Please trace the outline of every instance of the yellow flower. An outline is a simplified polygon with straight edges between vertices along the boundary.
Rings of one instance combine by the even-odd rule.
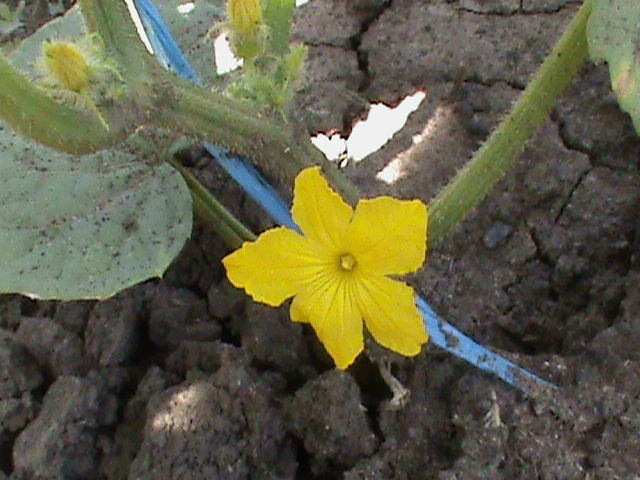
[[[428,218],[426,205],[419,201],[403,201],[388,197],[360,201],[354,211],[331,188],[316,167],[303,170],[296,179],[292,215],[304,234],[282,227],[267,230],[254,242],[248,242],[223,260],[229,279],[234,286],[242,288],[257,301],[279,307],[287,298],[294,297],[289,312],[293,321],[310,324],[340,370],[347,368],[364,348],[363,321],[377,342],[390,349],[407,356],[417,355],[428,339],[423,320],[416,306],[413,289],[404,283],[391,279],[387,275],[402,275],[416,271],[423,265],[426,253]]]

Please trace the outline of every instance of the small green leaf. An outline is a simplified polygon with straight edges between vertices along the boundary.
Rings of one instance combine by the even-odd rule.
[[[269,53],[279,55],[283,55],[289,50],[290,36],[290,29],[296,4],[295,0],[266,0],[264,11],[264,19],[269,28],[269,38],[270,48]]]
[[[14,17],[9,6],[4,2],[0,2],[0,20],[11,21]]]
[[[57,299],[106,298],[128,287],[152,277],[159,277],[179,252],[190,233],[192,224],[191,196],[180,174],[167,164],[147,165],[126,151],[103,151],[94,155],[70,156],[38,145],[12,132],[7,126],[0,124],[0,266],[0,293],[20,293],[38,298]]]
[[[612,87],[616,94],[621,108],[630,114],[637,132],[640,133],[640,2],[636,0],[595,0],[593,10],[587,26],[587,33],[590,56],[595,63],[604,61],[608,63]]]
[[[0,34],[7,35],[18,29],[23,25],[22,18],[24,12],[25,6],[24,0],[21,0],[14,11],[11,11],[10,7],[4,2],[0,2]]]

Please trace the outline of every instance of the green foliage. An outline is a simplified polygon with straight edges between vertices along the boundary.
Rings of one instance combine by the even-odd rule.
[[[157,127],[216,143],[255,161],[283,186],[290,187],[301,168],[323,162],[308,141],[298,142],[293,129],[247,104],[191,84],[163,71],[138,41],[123,2],[80,1],[85,22],[71,27],[58,21],[39,31],[12,56],[12,65],[0,56],[0,116],[23,134],[58,149],[78,153],[110,147],[95,155],[67,156],[23,139],[0,124],[0,292],[17,292],[48,298],[103,298],[143,280],[161,274],[179,250],[191,229],[191,198],[182,177],[168,164],[143,162],[140,158],[157,158],[157,137],[136,153],[120,143],[136,130]],[[441,240],[480,202],[511,165],[580,68],[587,55],[585,28],[592,1],[587,0],[516,106],[472,160],[432,202],[432,241]],[[95,119],[59,103],[28,79],[38,78],[31,69],[43,37],[73,41],[93,33],[99,37],[127,87],[122,99],[104,106],[111,129],[108,135]],[[306,47],[289,47],[293,0],[271,0],[265,3],[260,28],[266,42],[258,57],[245,61],[244,74],[231,86],[235,94],[287,115],[284,110],[302,81]],[[639,21],[634,1],[613,0],[601,3],[593,19],[594,43],[592,54],[596,60],[608,60],[614,73],[614,88],[623,99],[634,96],[637,47],[628,48],[628,38]],[[329,166],[325,174],[353,203],[358,197],[357,189]],[[219,217],[219,208],[189,183],[196,207]],[[618,24],[624,25],[622,40],[610,41],[607,30]],[[231,227],[231,239],[236,243],[251,235]],[[614,64],[616,48],[628,64]],[[624,20],[614,8],[625,9],[632,20]],[[63,18],[79,17],[77,8]],[[175,11],[175,3],[166,0],[170,10]]]
[[[125,146],[104,151],[91,155],[71,156],[42,146],[16,133],[0,122],[0,281],[0,293],[15,292],[41,298],[58,299],[105,298],[148,278],[160,276],[180,250],[191,231],[191,195],[181,175],[166,163],[147,164]],[[11,57],[12,63],[33,78],[40,76],[34,61],[39,55],[43,39],[50,38],[75,40],[87,35],[79,10],[75,9],[63,18],[52,22],[21,44]]]
[[[640,41],[640,3],[636,0],[595,0],[592,14],[589,20],[587,31],[589,54],[594,62],[608,62],[612,87],[623,110],[629,113],[633,121],[636,131],[640,133]]]
[[[82,12],[76,7],[36,32],[7,57],[0,56],[0,117],[12,125],[0,124],[0,293],[18,293],[49,299],[105,298],[144,280],[161,275],[180,250],[192,228],[192,204],[230,244],[235,246],[253,235],[236,222],[187,171],[184,177],[170,165],[157,158],[179,133],[207,139],[263,162],[275,158],[283,161],[281,178],[294,177],[298,170],[314,162],[314,152],[309,145],[298,146],[281,123],[262,120],[255,109],[209,90],[193,86],[164,71],[139,43],[123,2],[81,1]],[[87,115],[86,107],[69,104],[45,86],[43,71],[38,65],[43,42],[52,39],[58,42],[89,42],[100,46],[100,62],[90,62],[92,78],[117,84],[119,94],[109,94],[108,85],[99,84],[101,107],[111,127],[107,133],[94,115]],[[184,26],[194,39],[181,39],[196,51],[204,36],[185,25],[198,24],[200,16],[180,16],[173,1],[159,1],[170,13],[170,25]],[[297,78],[289,70],[301,71],[303,51],[285,57],[277,77],[280,90]],[[144,139],[133,132],[148,132]]]
[[[290,43],[290,30],[295,8],[295,0],[266,0],[264,7],[264,20],[269,30],[269,51],[275,55],[283,55],[288,52]]]
[[[13,12],[5,2],[0,2],[0,35],[7,35],[18,29],[22,26],[22,18],[25,7],[25,1],[21,0]]]
[[[256,65],[251,63],[246,64],[240,78],[229,87],[229,92],[236,97],[250,100],[262,106],[267,107],[279,113],[286,118],[286,108],[291,102],[295,93],[302,83],[304,76],[304,60],[308,48],[302,44],[293,48],[290,53],[282,57]]]
[[[181,176],[167,164],[147,165],[125,150],[105,150],[93,155],[71,156],[38,145],[14,133],[4,125],[0,125],[0,248],[0,293],[17,292],[36,297],[56,299],[105,298],[151,277],[160,276],[180,250],[191,230],[191,204],[189,192]]]
[[[229,86],[229,93],[238,98],[251,101],[259,106],[276,112],[286,119],[287,115],[286,109],[290,104],[296,92],[302,85],[304,77],[304,61],[308,50],[305,45],[290,46],[290,33],[295,7],[295,0],[265,0],[262,4],[264,10],[260,18],[260,45],[251,56],[243,55],[234,39],[242,32],[235,32],[233,18],[229,23],[231,30],[231,39],[237,54],[245,60],[244,68],[239,74],[239,78]],[[230,5],[243,2],[230,1]]]

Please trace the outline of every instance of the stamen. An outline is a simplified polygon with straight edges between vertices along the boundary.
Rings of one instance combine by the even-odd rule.
[[[350,254],[346,253],[348,254],[343,254],[340,258],[340,266],[343,270],[347,271],[351,271],[357,266],[357,262],[355,258]]]

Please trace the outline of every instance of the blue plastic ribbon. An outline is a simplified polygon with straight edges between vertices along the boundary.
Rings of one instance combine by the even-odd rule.
[[[553,385],[501,356],[487,349],[474,341],[437,315],[423,298],[418,297],[416,303],[424,319],[431,342],[484,371],[494,374],[512,386],[524,392],[529,392],[554,386]],[[269,184],[255,167],[243,159],[229,154],[227,150],[211,144],[204,144],[208,151],[230,175],[271,217],[275,223],[299,230],[292,217],[288,206],[274,188]],[[157,58],[163,66],[199,84],[201,80],[191,66],[172,36],[158,11],[151,0],[133,0],[136,6]]]
[[[294,230],[300,231],[299,227],[295,224],[290,212],[290,208],[277,191],[266,180],[255,167],[254,165],[241,158],[229,154],[228,150],[209,143],[205,143],[205,147],[208,151],[236,182],[241,185],[245,192],[265,210],[275,223],[285,226]]]

